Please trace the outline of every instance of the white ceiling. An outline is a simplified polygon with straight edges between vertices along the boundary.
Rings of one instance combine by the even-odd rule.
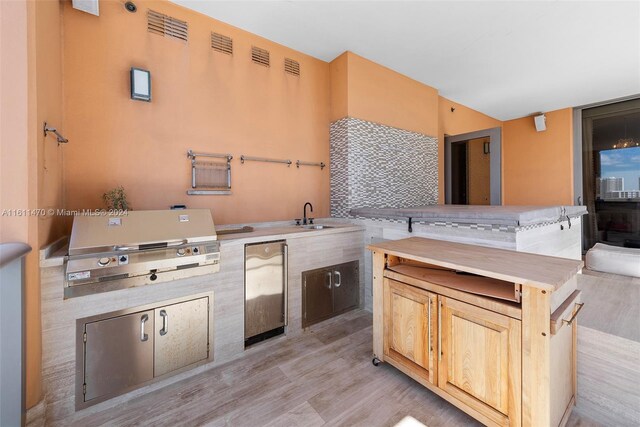
[[[587,104],[640,93],[640,1],[600,1],[465,1],[232,1],[174,0],[174,2],[323,60],[331,61],[346,49],[438,89],[441,95],[501,120],[516,118],[534,113]]]

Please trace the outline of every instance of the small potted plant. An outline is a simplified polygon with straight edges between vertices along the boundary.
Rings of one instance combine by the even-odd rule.
[[[126,211],[132,208],[127,200],[125,191],[122,185],[115,188],[103,194],[103,200],[107,207],[108,211]]]

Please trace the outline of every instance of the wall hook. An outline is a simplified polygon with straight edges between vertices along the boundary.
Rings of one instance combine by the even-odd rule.
[[[48,127],[47,122],[44,122],[43,131],[45,138],[49,132],[53,132],[56,136],[57,141],[59,146],[62,143],[68,143],[68,140],[59,133],[56,128],[52,127]]]

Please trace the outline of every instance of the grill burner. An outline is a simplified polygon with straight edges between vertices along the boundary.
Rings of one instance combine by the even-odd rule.
[[[124,215],[95,215],[74,217],[68,255],[65,265],[65,299],[89,294],[212,273],[219,271],[220,249],[210,211],[206,209],[190,209],[192,210],[131,211]]]

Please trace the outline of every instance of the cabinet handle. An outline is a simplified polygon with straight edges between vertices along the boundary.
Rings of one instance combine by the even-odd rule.
[[[148,316],[149,315],[145,314],[141,316],[140,323],[140,341],[144,342],[148,340],[148,334],[145,333],[145,324],[148,320]]]
[[[441,300],[439,304],[438,315],[438,360],[441,361],[443,353],[442,350],[442,323],[441,319],[442,313],[442,302]]]
[[[334,273],[337,277],[338,280],[334,283],[334,285],[336,288],[340,287],[341,283],[341,273],[339,271],[335,271]]]
[[[331,289],[332,287],[332,272],[327,272],[326,275],[327,276],[329,280],[328,289]]]
[[[159,333],[160,333],[161,337],[167,334],[169,330],[169,318],[168,314],[165,309],[160,311],[160,315],[162,318],[163,322],[163,326]]]
[[[563,319],[562,321],[567,324],[570,325],[573,323],[577,316],[579,312],[580,312],[584,305],[584,303],[576,303],[577,308],[570,319],[569,320]]]

